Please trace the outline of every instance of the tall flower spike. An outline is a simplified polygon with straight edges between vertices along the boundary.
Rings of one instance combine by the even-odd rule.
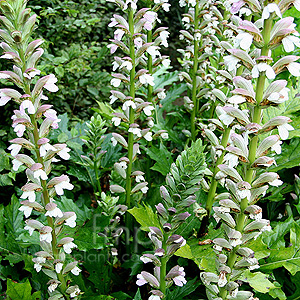
[[[213,240],[215,251],[217,255],[217,274],[205,272],[201,274],[202,281],[207,287],[207,294],[209,299],[253,299],[253,292],[239,291],[239,272],[247,269],[253,270],[259,267],[258,260],[254,257],[255,253],[247,246],[249,241],[256,238],[265,231],[271,230],[270,221],[262,218],[262,209],[256,203],[260,197],[265,195],[269,185],[278,186],[283,185],[277,173],[265,171],[265,168],[274,163],[274,159],[267,156],[270,151],[280,152],[279,138],[288,139],[288,131],[292,129],[289,118],[277,116],[264,124],[262,122],[262,111],[271,106],[277,106],[288,98],[285,81],[276,79],[276,75],[284,69],[289,63],[293,63],[299,58],[293,57],[283,57],[273,64],[270,54],[275,45],[273,40],[276,30],[290,20],[281,20],[281,12],[276,3],[266,3],[264,7],[248,6],[248,2],[239,2],[260,15],[264,25],[259,29],[249,21],[244,21],[232,15],[232,27],[237,26],[241,31],[249,33],[253,36],[253,42],[250,50],[255,50],[248,53],[248,48],[235,49],[228,43],[223,43],[224,48],[230,53],[230,60],[234,59],[234,65],[240,65],[239,70],[243,69],[243,73],[233,75],[233,82],[235,89],[231,92],[245,98],[248,110],[244,110],[228,105],[217,111],[220,120],[229,120],[225,114],[230,116],[231,131],[229,140],[230,144],[226,149],[227,154],[238,156],[238,165],[234,168],[219,163],[218,167],[222,172],[218,175],[228,192],[215,197],[215,189],[210,197],[218,201],[218,205],[214,207],[214,216],[217,222],[221,222],[224,230],[224,238],[217,238]],[[237,14],[242,8],[235,3],[231,11]],[[278,129],[279,135],[264,136],[266,133]],[[276,42],[276,47],[285,43],[281,37]],[[226,100],[225,94],[218,91],[218,97]],[[231,71],[235,68],[228,64]],[[287,36],[293,32],[286,32]]]
[[[66,259],[73,259],[65,256],[63,252],[70,253],[76,244],[64,244],[64,251],[58,246],[57,241],[63,231],[64,220],[67,226],[75,227],[76,214],[72,211],[65,214],[70,214],[70,218],[66,218],[61,222],[57,224],[56,220],[65,217],[63,212],[50,196],[63,195],[63,188],[71,190],[73,186],[66,175],[49,180],[52,163],[57,155],[64,159],[68,159],[70,149],[64,144],[51,145],[50,141],[47,137],[51,129],[57,128],[59,121],[56,111],[52,109],[52,105],[42,104],[42,100],[47,99],[43,93],[58,91],[57,80],[54,74],[47,75],[39,78],[34,85],[33,79],[41,73],[37,65],[38,60],[43,53],[43,49],[37,48],[44,42],[40,39],[28,43],[35,27],[36,15],[30,15],[30,10],[25,8],[27,1],[17,1],[7,0],[0,3],[2,15],[1,19],[5,28],[1,30],[1,37],[5,41],[1,43],[4,53],[1,58],[11,60],[14,64],[13,71],[1,71],[0,77],[12,81],[18,88],[19,92],[10,88],[3,88],[0,92],[0,105],[4,105],[11,100],[16,102],[18,106],[12,117],[13,122],[12,126],[18,137],[13,139],[9,148],[13,157],[13,168],[16,172],[21,164],[26,166],[27,183],[22,187],[21,204],[19,210],[24,212],[26,218],[30,217],[33,210],[45,215],[45,225],[36,220],[27,219],[25,228],[31,236],[34,230],[38,230],[40,243],[44,251],[37,252],[33,261],[36,272],[42,271],[51,277],[48,283],[48,290],[51,297],[54,293],[59,298],[63,298],[68,288],[66,278],[66,274],[62,274],[61,270],[66,264]],[[28,154],[19,154],[24,151]],[[64,239],[74,239],[66,237]]]
[[[126,180],[126,188],[116,185],[111,185],[111,192],[126,192],[126,206],[129,208],[133,206],[132,201],[132,193],[140,192],[146,193],[148,189],[146,181],[138,182],[134,187],[132,180],[134,177],[133,164],[136,159],[139,152],[139,140],[143,139],[148,142],[152,140],[154,136],[150,128],[142,128],[145,126],[139,117],[143,114],[151,120],[155,107],[156,91],[153,91],[154,81],[153,73],[156,71],[157,66],[166,61],[166,58],[161,56],[159,50],[161,45],[167,46],[167,38],[168,34],[165,28],[159,28],[154,31],[154,28],[158,20],[157,12],[159,8],[168,9],[167,1],[156,1],[148,7],[137,10],[136,3],[131,1],[124,3],[115,1],[126,15],[126,17],[115,14],[111,20],[110,27],[116,28],[113,41],[110,46],[111,52],[116,52],[119,47],[126,54],[122,57],[115,56],[113,65],[113,69],[121,73],[114,73],[111,83],[114,87],[118,87],[123,83],[129,90],[124,93],[113,90],[111,92],[111,104],[118,100],[122,103],[121,108],[115,112],[112,121],[115,126],[123,128],[127,131],[127,140],[122,136],[113,132],[112,144],[120,143],[127,150],[126,161],[115,164],[115,170],[120,176]],[[126,215],[125,221],[127,228],[131,227],[130,215]],[[144,98],[137,97],[137,93]],[[163,132],[159,132],[163,138]],[[125,162],[126,168],[122,167]]]

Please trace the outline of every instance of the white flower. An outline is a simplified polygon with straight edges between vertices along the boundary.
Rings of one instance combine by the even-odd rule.
[[[229,103],[236,105],[246,102],[246,101],[245,97],[244,97],[240,95],[235,95],[231,97],[228,100]]]
[[[258,73],[262,72],[266,72],[266,77],[269,79],[274,79],[276,75],[272,67],[266,63],[261,63],[254,65],[254,66],[252,70],[252,77],[254,78],[258,78],[260,74]]]
[[[272,186],[276,186],[277,187],[282,185],[283,183],[284,182],[278,179],[276,179],[271,182],[268,183]]]
[[[160,296],[156,295],[152,295],[147,299],[150,300],[161,300]]]
[[[163,59],[162,61],[162,65],[167,68],[170,66],[171,60],[169,59]]]
[[[71,271],[71,273],[77,276],[78,276],[81,271],[81,269],[79,269],[76,265]]]
[[[162,92],[157,93],[158,98],[162,100],[163,99],[167,98],[166,97],[165,91],[160,91]]]
[[[113,136],[111,139],[111,141],[113,146],[115,147],[116,146],[118,142],[117,141]]]
[[[115,126],[119,126],[121,122],[121,118],[117,117],[113,117],[112,120],[112,121],[114,125]]]
[[[279,136],[280,136],[282,140],[284,140],[288,139],[289,133],[289,131],[295,130],[294,129],[290,124],[286,123],[284,124],[283,124],[279,126],[278,127]]]
[[[26,126],[22,124],[16,124],[18,125],[14,126],[14,133],[15,131],[18,137],[22,137],[26,129]]]
[[[219,118],[224,124],[224,125],[228,126],[229,125],[234,121],[234,117],[233,117],[228,114],[219,106],[217,106],[216,111]]]
[[[238,160],[238,156],[234,154],[230,153],[227,153],[224,157],[224,161],[227,162],[228,166],[233,168],[237,166],[239,161]]]
[[[62,211],[57,207],[56,207],[52,210],[48,210],[45,214],[45,216],[54,217],[54,218],[58,217],[62,217],[63,215]]]
[[[112,94],[109,98],[110,98],[110,104],[113,104],[118,98]]]
[[[11,144],[7,149],[11,151],[11,155],[15,157],[19,152],[22,148],[22,145],[16,144]]]
[[[145,181],[145,177],[144,179],[143,175],[137,175],[135,178],[136,182],[138,182]]]
[[[150,131],[146,133],[143,137],[148,141],[152,141],[152,131],[151,133]]]
[[[75,213],[73,214],[75,215],[73,215],[67,219],[65,221],[65,225],[70,226],[68,227],[74,228],[76,225],[76,219],[77,217]]]
[[[129,100],[125,102],[124,103],[122,107],[122,110],[125,111],[129,109],[129,107],[133,107],[131,108],[136,109],[136,104],[131,100]]]
[[[293,35],[288,35],[290,36],[287,36],[282,39],[282,43],[285,51],[287,52],[291,52],[295,50],[295,46],[300,47],[300,39],[297,37]]]
[[[30,100],[24,100],[21,104],[20,106],[20,110],[23,115],[25,113],[25,109],[28,109],[28,113],[30,114],[34,114],[36,112],[35,108],[33,104]]]
[[[117,29],[114,33],[114,39],[118,41],[121,41],[122,38],[125,33],[122,29]]]
[[[149,257],[145,256],[141,256],[140,259],[143,263],[148,264],[146,263],[152,262],[152,258],[151,260]]]
[[[49,233],[40,233],[40,241],[44,241],[50,244],[52,241],[52,236],[51,232],[47,232]]]
[[[31,215],[33,208],[27,205],[23,205],[17,210],[22,211],[23,211],[25,217],[27,218]]]
[[[144,194],[146,194],[149,188],[146,186],[142,188],[141,187],[141,192]]]
[[[38,179],[41,178],[43,180],[47,180],[48,178],[48,177],[45,171],[41,169],[37,169],[39,170],[34,171],[34,178]]]
[[[35,229],[35,228],[28,225],[27,224],[24,228],[24,229],[29,231],[29,232],[30,237],[33,233]]]
[[[227,283],[226,273],[225,272],[221,272],[219,276],[218,285],[220,287],[224,287]]]
[[[71,298],[74,298],[80,294],[81,290],[77,287],[75,287],[75,289],[70,295]]]
[[[43,157],[46,155],[47,151],[52,150],[52,151],[56,151],[56,147],[55,149],[50,143],[46,143],[42,145],[41,145],[39,149],[40,151],[40,156]]]
[[[181,274],[173,278],[173,280],[175,284],[175,285],[183,287],[182,286],[187,283],[186,279],[184,278],[185,274],[184,269],[185,268],[181,267],[180,266],[179,271]]]
[[[281,18],[282,18],[282,16],[279,8],[277,4],[275,3],[270,3],[265,7],[264,7],[262,15],[262,20],[267,19],[271,18],[270,17],[270,14],[274,12],[275,12],[278,17]]]
[[[147,283],[147,282],[142,275],[143,274],[138,274],[137,276],[138,280],[136,282],[137,285],[140,286],[141,286]]]
[[[159,50],[160,48],[157,46],[152,46],[148,47],[146,51],[150,54],[152,58],[156,58],[156,56],[160,57],[161,56]]]
[[[143,136],[141,134],[141,129],[133,127],[132,127],[130,128],[129,128],[128,132],[131,132],[139,137]]]
[[[288,100],[289,98],[289,94],[288,94],[290,90],[288,88],[284,88],[279,92],[275,92],[271,93],[267,99],[272,102],[278,104],[282,103]]]
[[[54,292],[58,285],[58,283],[56,282],[51,283],[48,287],[48,289],[49,293],[50,293]]]
[[[297,77],[300,76],[300,64],[295,62],[292,62],[288,64],[287,67],[287,68],[292,75]]]
[[[54,84],[57,82],[57,79],[54,74],[50,74],[46,83],[44,86],[44,88],[51,92],[56,92],[58,91],[58,87]]]
[[[40,272],[42,268],[42,263],[43,265],[46,261],[46,258],[42,257],[37,257],[33,259],[34,265],[34,270],[35,268],[36,272]]]
[[[235,70],[237,65],[239,61],[240,60],[236,57],[232,55],[229,55],[224,57],[224,62],[227,67],[229,72]]]
[[[68,152],[72,151],[71,150],[70,148],[66,147],[64,148],[57,153],[62,159],[67,160],[70,158],[70,154]]]
[[[121,80],[117,78],[112,78],[111,81],[111,85],[115,87],[119,87],[121,83]]]
[[[55,264],[55,269],[56,273],[60,273],[63,267],[63,263],[58,262],[58,263]]]
[[[125,170],[127,169],[127,165],[126,161],[122,161],[118,164]]]
[[[167,132],[163,132],[162,134],[161,132],[161,138],[164,139],[168,139],[169,137],[168,133]]]
[[[252,44],[253,40],[253,36],[251,34],[244,32],[240,33],[235,37],[234,43],[235,48],[236,47],[240,46],[240,48],[244,50],[248,50]]]
[[[282,141],[279,141],[275,143],[271,148],[271,150],[276,152],[276,154],[281,154],[281,147]]]
[[[63,244],[63,248],[66,253],[70,254],[72,251],[72,249],[77,247],[77,246],[76,244],[72,242],[67,242],[69,243]]]
[[[131,62],[126,60],[127,61],[125,61],[121,64],[120,68],[126,68],[129,72],[133,67],[133,66]]]
[[[147,105],[149,106],[144,107],[143,110],[146,115],[149,116],[152,114],[152,110],[156,109],[151,105]]]
[[[54,186],[55,190],[57,195],[61,195],[60,196],[64,194],[64,189],[71,190],[75,187],[70,183],[70,179],[68,177],[67,180],[62,181]]]
[[[139,77],[139,82],[140,80],[141,84],[148,84],[152,86],[156,85],[154,83],[154,77],[152,75],[148,74],[144,74]]]

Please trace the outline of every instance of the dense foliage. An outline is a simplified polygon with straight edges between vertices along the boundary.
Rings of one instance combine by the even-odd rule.
[[[0,148],[0,299],[52,299],[136,299],[218,299],[298,299],[300,295],[300,217],[299,145],[300,141],[299,58],[300,40],[298,36],[300,14],[298,1],[265,2],[252,0],[243,1],[161,0],[40,1],[0,0],[1,20],[0,103],[1,107]]]

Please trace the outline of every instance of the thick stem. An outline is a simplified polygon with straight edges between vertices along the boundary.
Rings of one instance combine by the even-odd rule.
[[[130,72],[130,95],[133,102],[135,99],[135,59],[134,36],[134,31],[133,14],[133,10],[134,9],[130,8],[128,14],[128,19],[130,35],[130,57],[132,61],[132,68]],[[133,133],[129,131],[128,136],[128,157],[129,161],[128,166],[126,172],[126,204],[129,210],[132,206],[131,199],[131,177],[133,158],[133,146],[134,140]],[[129,124],[133,124],[135,119],[135,115],[134,111],[131,106],[129,109]],[[127,213],[125,216],[125,224],[127,228],[131,228],[131,215]]]
[[[197,1],[195,6],[194,21],[194,49],[193,68],[191,74],[192,82],[192,86],[191,99],[193,103],[193,110],[191,114],[191,135],[192,141],[195,141],[196,137],[196,126],[195,122],[198,105],[197,100],[197,79],[198,63],[199,47],[199,43],[200,41],[196,39],[196,35],[199,25],[199,17],[198,19],[199,11],[199,1]]]
[[[263,96],[266,78],[265,72],[262,72],[259,77],[257,82],[256,91],[256,105],[253,112],[252,121],[259,124],[261,122],[262,112],[260,106]],[[251,138],[249,148],[249,154],[248,158],[249,162],[247,166],[247,170],[245,176],[245,181],[251,184],[253,179],[255,175],[254,170],[251,166],[255,160],[258,143],[258,137],[257,135]],[[248,197],[242,199],[240,205],[240,212],[237,217],[236,223],[237,225],[235,229],[242,233],[244,228],[246,219],[247,217],[244,212],[248,205]],[[268,45],[270,38],[270,32],[272,28],[272,18],[265,20],[263,30],[264,43],[266,43],[262,49],[261,54],[263,56],[267,56],[269,51]],[[232,269],[235,263],[237,258],[236,251],[240,246],[236,246],[231,252],[228,259],[228,266]],[[227,291],[224,286],[220,290],[220,295],[224,300],[227,299]],[[230,275],[229,273],[226,278],[229,279]]]

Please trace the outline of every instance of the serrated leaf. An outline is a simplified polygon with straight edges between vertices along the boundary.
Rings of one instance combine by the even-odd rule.
[[[37,292],[32,295],[31,296],[31,291],[32,289],[30,283],[28,279],[23,283],[19,283],[15,282],[8,278],[7,283],[7,289],[6,293],[9,299],[14,300],[36,300],[41,299],[41,294]]]
[[[175,252],[175,255],[181,257],[193,260],[193,256],[190,246],[187,244],[186,244]]]
[[[197,278],[193,278],[195,279],[189,281],[182,287],[177,287],[173,290],[168,289],[167,298],[167,300],[173,300],[184,299],[184,297],[188,296],[195,291],[200,284],[200,282],[198,282],[196,283]]]
[[[295,167],[300,165],[300,138],[294,138],[292,139],[291,139],[289,144],[285,143],[282,146],[282,153],[279,155],[275,156],[275,161],[276,159],[277,166],[272,166],[269,171],[276,172],[285,168],[287,169]]]
[[[268,275],[264,274],[260,272],[256,272],[252,273],[248,270],[246,270],[238,279],[248,283],[249,283],[249,285],[257,291],[261,293],[266,293],[270,291],[272,289],[276,288],[274,284],[270,281],[268,279]]]
[[[92,213],[90,209],[88,209],[84,204],[82,207],[78,207],[75,202],[71,199],[69,199],[64,196],[62,196],[60,202],[57,202],[57,205],[63,210],[61,211],[70,212],[75,212],[77,216],[77,220],[76,221],[77,225],[81,226],[86,220],[90,219]]]
[[[152,159],[156,162],[152,168],[151,166],[151,169],[157,171],[163,175],[163,177],[167,175],[170,169],[170,167],[173,161],[171,152],[169,152],[167,148],[161,143],[159,149],[154,146],[150,148],[146,148],[146,152],[150,157]]]
[[[128,210],[129,213],[134,216],[134,217],[138,223],[142,226],[141,229],[145,231],[149,231],[149,227],[156,227],[160,228],[160,224],[158,220],[157,216],[153,211],[151,207],[145,206],[146,207],[141,207],[139,208],[135,207],[131,209]]]

